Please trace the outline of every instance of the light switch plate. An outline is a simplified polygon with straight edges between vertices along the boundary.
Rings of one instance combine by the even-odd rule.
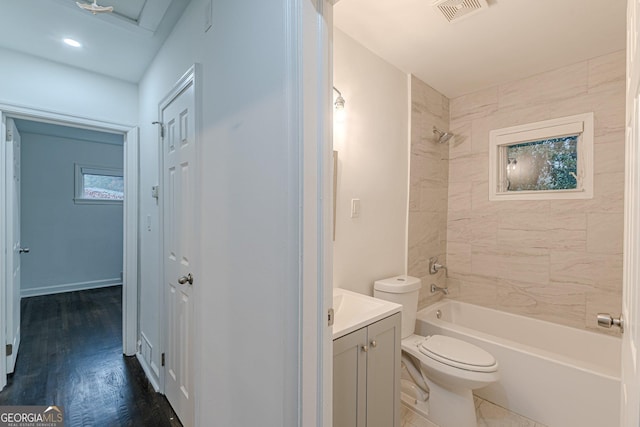
[[[356,218],[360,216],[361,208],[360,199],[352,199],[351,202],[351,218]]]

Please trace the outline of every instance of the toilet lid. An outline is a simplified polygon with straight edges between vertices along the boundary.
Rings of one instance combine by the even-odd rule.
[[[447,365],[467,370],[479,372],[493,372],[497,370],[497,363],[495,359],[491,354],[476,346],[461,340],[451,337],[439,335],[433,335],[425,338],[423,342],[419,345],[420,352],[431,358]]]

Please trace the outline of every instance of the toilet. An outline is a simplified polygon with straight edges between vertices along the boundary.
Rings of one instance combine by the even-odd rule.
[[[403,401],[440,427],[477,427],[472,390],[489,385],[499,379],[498,364],[492,355],[479,347],[453,337],[441,335],[422,336],[414,334],[419,292],[422,280],[410,276],[402,275],[374,282],[374,297],[397,303],[402,305],[402,338],[401,342],[403,369],[414,382],[409,382],[404,376],[402,381]]]

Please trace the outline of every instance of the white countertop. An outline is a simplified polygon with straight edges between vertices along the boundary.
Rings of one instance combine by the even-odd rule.
[[[333,336],[334,340],[382,319],[402,311],[402,305],[339,288],[333,288],[333,305],[334,313]]]

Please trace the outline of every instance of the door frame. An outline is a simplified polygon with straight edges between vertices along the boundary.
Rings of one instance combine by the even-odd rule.
[[[297,16],[291,18],[290,33],[293,37],[291,48],[291,79],[295,84],[291,93],[289,116],[293,118],[292,124],[293,140],[299,144],[297,161],[300,172],[299,181],[300,217],[300,249],[301,255],[299,301],[299,400],[298,426],[328,427],[332,426],[333,366],[333,345],[332,328],[328,323],[328,311],[333,305],[333,199],[332,195],[333,165],[333,105],[332,101],[333,61],[333,6],[338,0],[292,1],[296,8],[291,8]]]
[[[163,133],[164,123],[162,123],[163,110],[190,85],[194,86],[195,129],[194,136],[196,157],[194,174],[196,177],[193,190],[196,194],[200,194],[201,148],[201,114],[202,110],[201,85],[202,73],[200,63],[195,63],[189,68],[167,93],[158,105],[158,141],[159,153],[158,157],[159,179],[158,203],[159,207],[159,232],[160,248],[159,255],[162,286],[162,296],[160,300],[161,307],[159,345],[162,354],[167,353],[167,337],[169,317],[164,309],[166,306],[164,249],[165,240],[164,231],[164,222],[165,218],[164,207],[164,172]],[[200,330],[199,325],[195,320],[200,308],[198,287],[194,286],[191,297],[193,301],[192,324],[194,341],[192,350],[193,358],[193,373],[200,372],[201,362]],[[201,266],[199,253],[200,241],[196,234],[194,264],[193,274],[196,280],[201,276]],[[195,374],[193,387],[196,397],[194,397],[194,418],[198,411],[195,405],[198,405],[197,396],[201,386],[199,377]],[[162,366],[162,373],[158,376],[160,393],[165,394],[166,378],[166,366]],[[201,218],[200,209],[196,208],[194,216],[196,227],[200,222]]]
[[[139,156],[139,131],[137,125],[107,122],[87,117],[75,116],[57,112],[0,103],[0,115],[2,119],[0,125],[0,165],[6,165],[6,117],[17,118],[85,129],[122,134],[124,138],[123,151],[123,165],[125,188],[125,199],[123,205],[123,354],[130,356],[135,354],[137,349],[138,319],[138,209]],[[7,178],[5,173],[0,173],[0,271],[6,271],[7,260],[6,253],[6,230],[9,225],[6,213],[9,205],[6,192]],[[6,277],[3,273],[0,277],[0,301],[6,301]],[[0,363],[0,391],[6,384],[6,364]],[[5,323],[7,314],[4,305],[0,303],[0,320]],[[0,328],[0,343],[6,343],[5,328]]]

